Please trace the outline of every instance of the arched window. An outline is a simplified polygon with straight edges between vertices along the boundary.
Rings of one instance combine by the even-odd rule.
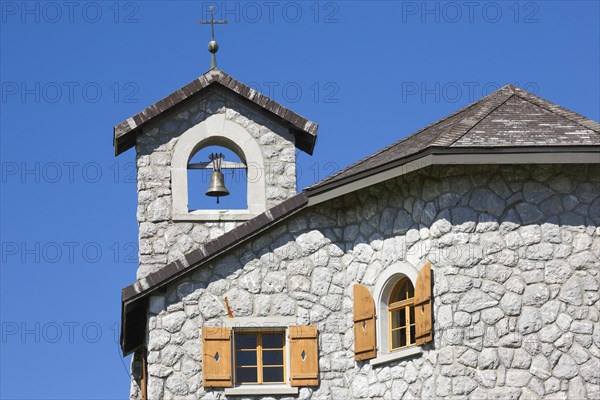
[[[415,308],[414,287],[411,281],[407,277],[403,277],[396,283],[388,300],[389,322],[390,351],[397,350],[415,344]]]
[[[373,289],[372,294],[368,287],[361,284],[355,284],[353,288],[354,298],[354,348],[356,361],[370,360],[370,364],[373,366],[421,353],[421,345],[432,341],[433,337],[432,322],[431,267],[428,262],[418,270],[413,266],[404,262],[396,262],[382,271]]]

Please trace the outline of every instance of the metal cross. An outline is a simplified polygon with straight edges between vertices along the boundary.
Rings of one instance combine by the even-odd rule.
[[[208,49],[211,54],[212,54],[211,59],[211,68],[217,67],[216,59],[216,55],[215,55],[218,50],[218,45],[214,38],[214,24],[226,24],[229,22],[226,20],[214,20],[214,7],[210,5],[211,19],[209,20],[199,20],[197,24],[211,24],[211,41],[209,42]]]

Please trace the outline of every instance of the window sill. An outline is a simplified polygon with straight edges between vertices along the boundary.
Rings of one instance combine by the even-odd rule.
[[[218,222],[241,221],[248,221],[261,213],[254,213],[247,210],[195,210],[187,213],[176,213],[174,210],[172,218],[175,221],[209,221]]]
[[[298,394],[299,392],[298,388],[285,385],[244,385],[232,388],[225,388],[224,392],[226,396],[227,395],[251,396],[254,395],[289,395]]]
[[[408,348],[400,350],[395,351],[387,354],[380,354],[375,358],[370,360],[370,365],[375,366],[397,360],[409,357],[418,354],[422,354],[422,350],[420,346],[413,346]]]

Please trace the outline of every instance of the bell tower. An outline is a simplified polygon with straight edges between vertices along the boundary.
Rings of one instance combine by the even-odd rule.
[[[296,194],[296,149],[312,154],[316,140],[318,126],[238,81],[216,67],[215,53],[218,47],[213,37],[209,45],[213,67],[200,77],[134,116],[114,127],[114,146],[116,155],[135,146],[137,170],[139,241],[139,267],[136,278],[141,279],[171,262],[182,258],[192,250],[197,249],[235,227],[249,221]],[[205,172],[200,184],[190,179],[197,171]],[[229,207],[233,200],[238,202],[237,207]]]

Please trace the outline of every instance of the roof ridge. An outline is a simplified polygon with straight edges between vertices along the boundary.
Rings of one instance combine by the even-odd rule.
[[[465,117],[446,132],[441,132],[432,143],[432,145],[443,145],[450,146],[466,134],[484,119],[484,118],[491,113],[485,111],[490,102],[492,102],[492,111],[496,109],[510,99],[514,94],[512,85],[507,85],[491,93],[472,104],[473,108],[467,112]],[[450,141],[442,142],[438,140],[444,133],[454,133],[453,131],[463,127],[467,128],[457,137],[449,138]],[[496,98],[503,99],[499,105],[494,106]],[[477,118],[477,122],[466,121],[472,117]],[[480,116],[478,112],[482,111],[485,115]]]
[[[563,107],[537,95],[515,86],[515,95],[525,100],[554,114],[566,119],[594,132],[600,135],[600,124],[592,119],[570,110]]]
[[[509,84],[493,92],[478,100],[477,100],[438,120],[433,122],[401,139],[392,143],[385,147],[349,165],[321,180],[316,182],[304,189],[305,190],[310,190],[315,186],[320,185],[334,178],[345,171],[374,157],[396,146],[428,129],[441,123],[461,113],[466,111],[494,95],[496,95],[501,91],[508,89],[512,90],[514,86]]]
[[[473,129],[492,113],[505,104],[514,96],[514,93],[511,93],[511,94],[494,106],[482,116],[473,124],[467,128],[464,132],[447,145],[449,147],[451,146],[463,137]]]

